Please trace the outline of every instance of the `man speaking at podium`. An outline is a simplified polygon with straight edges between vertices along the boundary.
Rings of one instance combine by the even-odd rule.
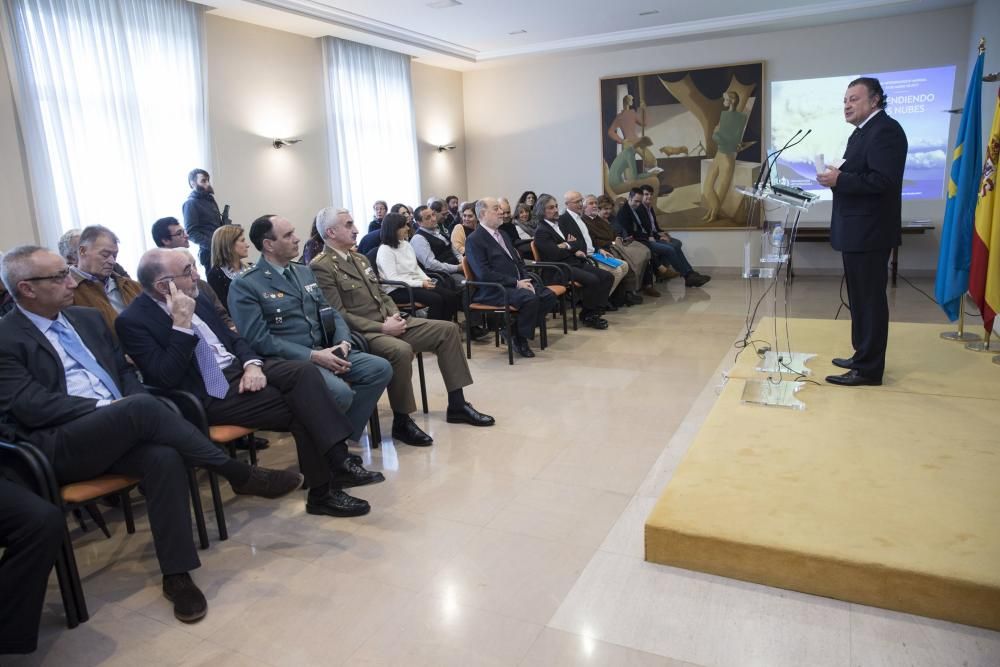
[[[837,366],[848,370],[845,374],[827,376],[826,382],[845,386],[881,385],[885,363],[889,320],[887,296],[887,266],[891,250],[901,243],[901,211],[902,183],[908,143],[905,134],[899,123],[887,115],[885,94],[878,79],[862,76],[850,83],[844,98],[844,119],[856,128],[850,137],[842,160],[817,176],[818,183],[832,189],[831,244],[842,256],[852,322],[852,345],[855,353],[849,358],[836,358],[831,361]]]

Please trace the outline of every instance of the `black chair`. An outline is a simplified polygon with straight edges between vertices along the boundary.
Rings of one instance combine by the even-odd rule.
[[[554,270],[559,272],[560,280],[554,281],[553,285],[545,284],[552,291],[556,287],[563,287],[563,292],[559,296],[564,328],[564,333],[567,333],[565,303],[564,299],[568,295],[572,311],[573,331],[578,330],[575,289],[583,286],[572,279],[569,265],[563,263],[542,261],[536,243],[532,240],[530,244],[533,260],[526,260],[529,266],[540,268],[544,277],[546,271]]]

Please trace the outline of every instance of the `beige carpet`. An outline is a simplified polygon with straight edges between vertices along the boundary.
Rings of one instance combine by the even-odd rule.
[[[754,361],[749,353],[742,355],[717,403],[645,524],[646,560],[824,596],[1000,630],[1000,367],[990,363],[991,355],[974,353],[939,338],[940,325],[892,324],[885,386],[850,388],[808,385],[797,395],[808,407],[803,411],[740,404],[744,378],[750,377]],[[820,354],[810,365],[817,380],[836,370],[828,360],[849,351],[849,323],[791,319],[789,332],[793,350]],[[757,331],[773,333],[766,320]]]

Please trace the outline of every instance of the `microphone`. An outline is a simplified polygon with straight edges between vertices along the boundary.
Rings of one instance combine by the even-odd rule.
[[[763,182],[765,185],[767,181],[764,177],[767,173],[769,177],[770,165],[770,161],[773,156],[777,155],[788,146],[788,144],[801,134],[803,130],[799,129],[786,143],[782,148],[767,154],[763,163],[762,168],[754,185],[755,192],[759,192]]]
[[[806,139],[812,131],[808,129],[803,136],[796,141],[789,140],[780,150],[778,150],[772,161],[767,173],[767,178],[765,179],[763,187],[767,187],[770,182],[771,172],[779,157],[784,151],[797,145]],[[795,139],[794,135],[791,139]]]

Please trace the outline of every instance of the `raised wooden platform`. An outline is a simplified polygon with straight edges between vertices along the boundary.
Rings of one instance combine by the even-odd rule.
[[[749,354],[742,355],[725,389],[646,523],[646,560],[809,593],[1000,630],[1000,367],[990,363],[991,355],[974,353],[937,337],[942,325],[893,324],[890,333],[888,368],[884,386],[855,388],[809,385],[798,394],[808,407],[803,411],[742,405],[739,399],[753,363]],[[794,351],[820,353],[811,366],[819,377],[838,371],[828,359],[848,353],[849,323],[813,320],[791,320],[790,331]]]

